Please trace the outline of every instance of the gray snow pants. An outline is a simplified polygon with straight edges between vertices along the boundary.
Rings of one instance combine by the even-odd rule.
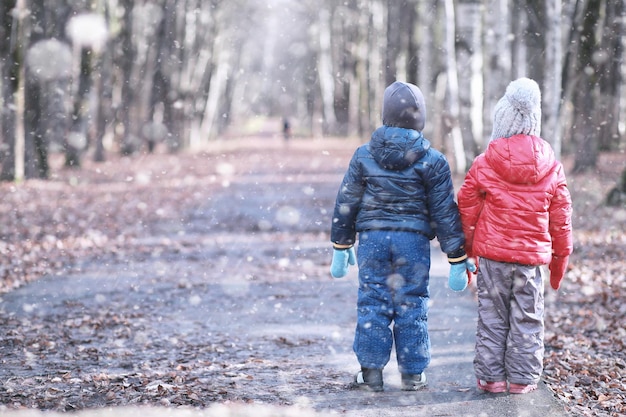
[[[476,378],[487,381],[506,381],[512,383],[528,385],[538,383],[543,370],[544,342],[544,287],[541,267],[499,262],[480,257],[477,279],[478,297],[478,318],[474,365]]]

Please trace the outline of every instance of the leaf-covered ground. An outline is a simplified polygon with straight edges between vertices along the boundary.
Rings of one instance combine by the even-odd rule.
[[[145,405],[205,407],[221,402],[295,405],[301,397],[342,390],[346,379],[332,365],[316,363],[332,349],[340,356],[349,346],[335,317],[346,307],[342,301],[322,307],[317,293],[329,282],[328,206],[332,204],[339,172],[346,163],[340,142],[283,147],[282,142],[264,138],[229,151],[230,144],[216,144],[210,151],[173,156],[164,154],[127,158],[114,157],[103,165],[86,162],[82,170],[63,170],[57,157],[52,180],[0,185],[4,196],[0,210],[3,295],[0,299],[0,409],[36,409],[66,411],[114,406]],[[349,280],[330,287],[331,298],[352,293]],[[36,279],[37,285],[23,286]]]
[[[598,167],[593,173],[567,176],[573,200],[574,252],[561,290],[556,295],[548,288],[547,301],[545,379],[559,398],[563,399],[575,413],[585,416],[626,416],[626,207],[608,207],[603,204],[603,200],[626,166],[626,153],[603,154],[598,163]]]
[[[353,144],[344,147],[340,141],[312,141],[297,152],[281,145],[265,152],[261,139],[249,143],[221,144],[208,151],[179,155],[155,154],[126,158],[111,156],[108,162],[97,164],[86,160],[81,170],[62,169],[62,159],[55,157],[50,181],[30,181],[18,184],[0,183],[0,291],[7,292],[43,276],[61,276],[97,264],[125,263],[129,260],[185,253],[188,257],[191,244],[182,239],[165,239],[166,232],[176,236],[193,211],[200,211],[213,190],[225,187],[232,170],[254,170],[262,165],[291,176],[297,181],[298,166],[311,166],[313,155],[320,155],[330,147],[334,156],[323,161],[319,171],[342,172],[353,150]],[[595,173],[567,177],[574,202],[575,249],[562,289],[557,293],[547,288],[547,297],[545,381],[573,414],[585,416],[618,416],[626,414],[626,223],[626,208],[603,207],[602,200],[626,164],[626,154],[602,155]],[[23,390],[26,404],[29,393],[41,396],[29,406],[53,408],[46,400],[58,397],[57,391],[76,383],[86,384],[84,389],[102,393],[101,404],[129,404],[129,393],[145,382],[140,371],[129,372],[122,377],[90,376],[90,381],[77,381],[72,373],[59,368],[45,380],[26,380],[11,389],[11,381],[3,381],[5,390]],[[119,339],[136,329],[129,328],[129,318],[109,311],[95,315],[71,317],[64,325],[68,340],[97,339],[97,329],[107,329]],[[164,369],[160,379],[142,387],[142,392],[175,404],[201,405],[199,392],[175,392],[181,374],[194,377],[193,369],[168,370]],[[6,319],[4,342],[42,352],[67,342],[32,336],[41,332],[28,333],[23,324]],[[252,357],[241,369],[220,369],[222,391],[216,389],[214,401],[228,399],[229,383],[246,377],[246,366],[255,367]],[[67,357],[58,359],[89,362],[90,357],[100,353],[96,350],[83,349],[78,345],[64,347]],[[266,343],[295,346],[306,345],[306,340],[274,339]],[[213,225],[239,234],[237,218],[229,225]],[[328,240],[322,231],[307,231],[312,238]],[[120,348],[119,355],[128,355],[128,361],[140,360],[135,355]],[[65,408],[69,409],[81,398],[68,398]],[[274,234],[271,239],[293,239],[289,234]],[[181,286],[194,285],[192,277],[180,281]],[[296,214],[283,212],[285,222],[289,223]],[[203,349],[224,349],[222,341]],[[49,383],[49,391],[34,388],[43,383]],[[178,366],[186,367],[184,358],[177,358]],[[153,311],[141,311],[147,320]],[[162,236],[154,242],[150,236]],[[189,351],[199,348],[190,344]],[[281,271],[273,271],[279,279]]]

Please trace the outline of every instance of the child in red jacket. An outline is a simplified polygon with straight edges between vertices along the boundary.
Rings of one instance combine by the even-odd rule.
[[[541,121],[541,94],[536,82],[527,78],[521,78],[510,83],[494,110],[492,137],[487,149],[475,159],[458,194],[458,203],[466,240],[465,248],[468,256],[480,258],[477,278],[478,300],[478,318],[474,365],[478,388],[490,392],[505,392],[508,388],[510,393],[525,393],[535,390],[543,370],[544,340],[544,286],[541,265],[549,265],[551,287],[558,291],[572,250],[571,201],[562,165],[557,161],[550,145],[540,137]]]

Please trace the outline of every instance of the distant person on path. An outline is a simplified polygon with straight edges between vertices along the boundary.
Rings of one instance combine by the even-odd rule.
[[[544,285],[541,266],[549,263],[550,283],[553,289],[559,290],[572,250],[571,201],[562,164],[557,161],[550,145],[540,137],[541,123],[541,92],[536,82],[527,78],[521,78],[510,83],[494,110],[491,140],[486,151],[475,159],[457,196],[466,238],[467,256],[480,258],[477,278],[478,300],[478,318],[474,365],[478,389],[495,393],[507,391],[519,394],[534,391],[543,371],[544,341]]]
[[[359,237],[358,251],[359,285],[357,304],[357,322],[353,348],[361,368],[350,388],[383,391],[383,369],[389,361],[394,341],[403,390],[418,390],[426,385],[425,371],[430,361],[430,342],[427,325],[429,293],[430,240],[437,237],[451,264],[449,284],[455,290],[463,290],[468,283],[467,268],[476,268],[467,263],[463,234],[448,163],[443,154],[432,148],[423,135],[426,113],[424,98],[418,86],[397,81],[386,88],[383,101],[383,125],[374,131],[369,142],[355,150],[337,195],[331,227],[331,239],[334,248],[331,269],[332,277],[339,278],[345,276],[349,265],[357,262],[354,248],[357,232]]]
[[[291,137],[291,125],[289,119],[285,118],[283,120],[283,136],[286,143]]]

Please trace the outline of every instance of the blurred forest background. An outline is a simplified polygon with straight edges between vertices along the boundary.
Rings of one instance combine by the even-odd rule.
[[[395,80],[417,83],[425,94],[428,114],[425,135],[448,156],[458,182],[475,156],[484,149],[491,132],[491,111],[510,81],[524,75],[538,80],[543,92],[543,136],[565,163],[574,205],[574,252],[561,291],[547,293],[545,382],[578,416],[626,416],[626,279],[626,123],[623,53],[626,36],[625,0],[45,0],[0,0],[0,181],[0,294],[43,276],[67,273],[89,262],[130,262],[147,254],[154,260],[180,246],[150,235],[165,223],[178,237],[190,212],[208,201],[231,171],[257,169],[261,165],[285,181],[283,162],[299,168],[311,165],[312,148],[327,155],[346,154],[324,169],[342,172],[356,142],[368,140],[372,130],[380,124],[383,88]],[[23,385],[14,391],[20,402],[27,398],[31,407],[62,407],[65,393],[37,383],[38,395],[23,395]],[[33,334],[33,345],[40,346],[41,327],[22,323],[17,334]],[[291,122],[293,140],[286,147],[279,136],[284,119]],[[267,199],[278,205],[284,198],[279,187],[268,191]],[[20,352],[17,335],[4,345],[8,352]],[[243,146],[244,151],[210,153],[207,149]],[[268,259],[268,276],[275,276],[275,259]],[[325,278],[328,264],[315,264]],[[78,398],[90,396],[78,383]],[[319,196],[307,194],[307,206]],[[113,403],[122,404],[129,399],[115,397]],[[28,340],[20,342],[27,354]],[[216,164],[222,156],[228,164]]]
[[[574,172],[584,172],[596,167],[599,152],[624,149],[623,53],[625,0],[265,0],[4,0],[0,1],[1,179],[48,178],[50,152],[64,152],[66,165],[78,167],[86,156],[102,162],[110,151],[129,155],[162,144],[172,153],[232,134],[253,133],[264,120],[289,120],[296,136],[357,136],[367,140],[371,130],[379,124],[383,89],[396,79],[418,84],[425,94],[429,113],[425,135],[448,155],[457,174],[463,172],[485,145],[491,126],[491,109],[510,81],[524,75],[538,80],[543,92],[543,135],[559,154],[575,155]]]

